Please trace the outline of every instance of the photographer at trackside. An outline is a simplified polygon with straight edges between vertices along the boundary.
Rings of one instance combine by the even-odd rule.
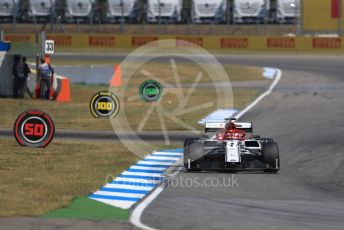
[[[45,59],[43,58],[42,57],[41,62],[39,69],[40,83],[41,95],[41,99],[48,100],[50,99],[50,91],[54,73],[54,71],[50,64],[46,63]]]
[[[29,75],[31,72],[29,65],[27,63],[27,59],[26,57],[22,57],[23,68],[25,80],[23,86],[23,91],[25,91],[25,89],[28,94],[29,94],[30,98],[32,98],[32,94],[29,89],[28,86]]]
[[[12,73],[14,78],[14,98],[19,98],[23,99],[24,97],[24,93],[23,88],[25,84],[25,80],[24,65],[21,60],[21,57],[19,56],[15,56],[15,59],[14,64],[12,69]]]

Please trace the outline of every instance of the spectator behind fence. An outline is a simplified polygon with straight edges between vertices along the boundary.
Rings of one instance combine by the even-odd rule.
[[[41,62],[41,64],[39,70],[40,82],[41,94],[41,98],[47,100],[49,100],[50,96],[51,83],[52,83],[54,71],[52,67],[47,63],[46,63],[44,59],[42,57]]]
[[[12,69],[12,73],[14,77],[14,98],[24,98],[24,87],[23,89],[25,82],[24,65],[22,62],[20,57],[16,56],[14,62],[13,68]]]

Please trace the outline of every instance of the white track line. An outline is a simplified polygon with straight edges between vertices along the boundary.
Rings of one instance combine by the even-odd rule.
[[[147,184],[156,184],[160,182],[157,180],[140,179],[131,178],[119,177],[114,180],[114,183],[118,182],[122,182],[135,183],[138,185]]]
[[[146,225],[141,222],[141,217],[143,212],[148,205],[164,190],[165,185],[164,183],[159,186],[138,205],[133,211],[130,218],[130,222],[137,227],[146,230],[157,230],[153,228]],[[282,72],[280,69],[276,69],[276,72],[275,77],[273,82],[270,86],[268,90],[261,95],[253,102],[243,110],[235,116],[238,120],[241,117],[255,106],[264,98],[271,93],[276,86],[280,80],[282,76]]]
[[[147,194],[134,194],[128,193],[114,192],[102,191],[98,191],[96,192],[95,192],[91,195],[100,195],[111,196],[115,196],[131,198],[142,198]]]
[[[102,187],[104,188],[116,188],[123,189],[138,190],[151,191],[154,187],[138,185],[133,185],[117,184],[107,184]]]
[[[278,69],[276,69],[276,72],[275,77],[273,82],[270,86],[268,90],[262,94],[254,101],[243,110],[241,111],[236,115],[235,114],[235,118],[240,119],[240,117],[241,117],[255,106],[263,99],[271,93],[276,86],[280,80],[282,75],[282,71]]]
[[[145,208],[162,192],[164,188],[164,184],[163,184],[158,187],[135,208],[132,213],[130,218],[130,222],[137,227],[146,230],[156,230],[140,222],[141,216]]]
[[[136,166],[137,164],[144,165],[157,165],[170,166],[173,164],[169,162],[160,162],[145,160],[146,161],[140,160],[142,161],[137,162]]]
[[[176,155],[183,156],[183,153],[173,152],[153,152],[153,154],[165,155],[167,156],[174,155],[172,156]]]
[[[151,167],[137,166],[134,165],[129,168],[130,169],[134,169],[149,170],[153,170],[160,171],[164,172],[167,168],[161,168]]]

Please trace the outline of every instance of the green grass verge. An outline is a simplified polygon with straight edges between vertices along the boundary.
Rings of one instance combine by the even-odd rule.
[[[12,128],[16,118],[19,114],[26,110],[35,108],[43,110],[51,116],[57,129],[64,129],[109,131],[113,130],[111,124],[110,119],[97,119],[93,118],[89,109],[89,102],[94,94],[100,90],[105,90],[109,88],[101,86],[75,85],[71,86],[73,102],[69,103],[57,103],[52,101],[30,100],[0,99],[0,123],[2,128]],[[181,120],[191,125],[197,126],[197,121],[216,109],[216,103],[217,97],[214,89],[199,88],[194,91],[187,106],[201,105],[208,102],[214,102],[213,106],[178,116]],[[124,112],[133,130],[136,130],[139,124],[142,120],[149,106],[148,103],[139,100],[134,102],[122,104],[121,107]],[[234,88],[233,92],[234,108],[240,109],[253,100],[261,93],[259,90],[249,89],[238,89]],[[163,97],[162,103],[165,109],[172,112],[176,109],[176,105],[180,101],[171,93]],[[143,130],[148,130],[157,131],[161,130],[160,123],[154,122],[158,119],[158,115],[155,111],[150,117],[151,122],[147,123]],[[186,129],[169,119],[167,125],[168,130],[184,130]],[[138,90],[134,89],[128,91],[127,97],[136,95]],[[186,88],[183,92],[186,94]]]
[[[99,220],[127,220],[129,217],[129,211],[124,209],[118,208],[90,199],[86,197],[81,197],[73,200],[68,206],[55,210],[54,210],[42,215],[42,217],[47,218],[65,218],[78,219]]]
[[[125,146],[119,143],[107,142],[54,140],[47,148],[40,149],[20,147],[13,138],[6,138],[0,137],[0,144],[1,148],[0,155],[0,216],[4,217],[23,216],[39,216],[50,211],[63,207],[68,206],[75,197],[85,197],[96,191],[110,179],[108,178],[113,178],[138,160]],[[76,203],[80,207],[81,203]]]
[[[18,115],[25,110],[35,108],[43,110],[50,114],[53,119],[57,129],[98,130],[113,130],[109,119],[94,119],[89,110],[89,103],[93,95],[100,90],[107,90],[110,88],[105,85],[94,85],[72,84],[71,89],[72,103],[57,103],[53,101],[0,99],[0,123],[3,128],[12,128],[15,120]],[[192,125],[197,126],[197,121],[216,109],[217,100],[222,98],[217,98],[214,87],[208,88],[199,87],[193,92],[186,105],[189,107],[199,105],[210,102],[214,102],[214,106],[187,113],[179,116],[182,121]],[[136,130],[143,118],[150,104],[140,100],[131,102],[127,101],[121,105],[121,111],[124,111],[127,118],[130,123],[133,130]],[[227,71],[231,81],[264,80],[261,73],[261,68],[254,67],[224,66],[225,70]],[[172,72],[170,64],[149,63],[142,66],[147,70],[170,84],[176,84]],[[240,109],[255,98],[260,92],[254,89],[233,88],[233,95],[234,107]],[[125,98],[127,98],[139,95],[139,88],[140,84],[149,78],[137,71],[129,81],[125,91]],[[178,67],[181,83],[189,84],[193,82],[200,70],[198,66],[186,65],[181,64]],[[179,91],[175,90],[163,95],[161,103],[163,107],[173,112],[177,107],[181,100],[176,96]],[[160,123],[154,122],[148,122],[143,130],[161,130]],[[166,125],[169,130],[186,130],[184,128],[169,119]],[[212,81],[208,75],[204,75],[199,82],[204,83],[208,83]],[[154,113],[150,118],[153,121],[159,120],[158,114]],[[183,88],[182,94],[187,95],[189,88]],[[123,87],[115,90],[117,91],[124,90]]]

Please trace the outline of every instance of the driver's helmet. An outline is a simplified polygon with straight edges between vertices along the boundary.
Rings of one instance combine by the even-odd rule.
[[[244,140],[246,137],[246,132],[243,130],[237,129],[237,128],[234,122],[231,122],[226,125],[225,129],[219,130],[216,136],[218,140],[227,140],[231,139],[238,140]]]

